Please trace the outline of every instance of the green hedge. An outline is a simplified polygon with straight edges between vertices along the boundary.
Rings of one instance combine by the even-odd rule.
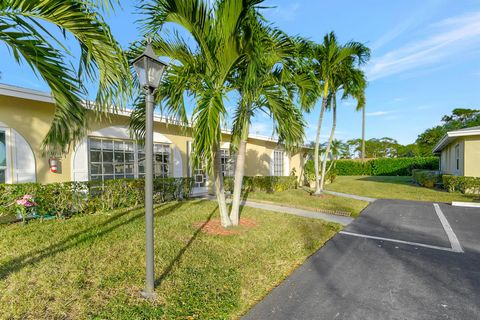
[[[267,192],[278,192],[286,190],[298,188],[298,181],[296,176],[245,176],[243,179],[242,192],[264,191]],[[228,191],[233,192],[234,185],[234,181],[233,177],[224,177],[225,185],[225,190]]]
[[[468,194],[480,194],[480,178],[476,177],[455,176],[451,175],[443,175],[442,177],[444,188],[450,192],[460,191],[460,192]]]
[[[342,176],[346,175],[350,176],[363,175],[373,175],[372,161],[365,161],[365,162],[353,160],[337,160],[335,166],[335,170],[337,174]]]
[[[434,188],[437,183],[441,182],[441,176],[439,172],[440,171],[426,170],[419,169],[415,169],[413,170],[412,171],[412,177],[415,183],[416,183],[421,186],[429,188]]]
[[[372,159],[364,161],[348,159],[341,159],[336,161],[335,168],[335,174],[342,176],[368,175],[371,176],[407,176],[412,174],[412,170],[416,169],[433,170],[437,170],[439,166],[439,161],[438,157],[414,157],[412,158],[384,158]],[[311,166],[313,171],[313,159],[306,162],[305,171]]]
[[[75,182],[44,184],[33,183],[15,184],[0,184],[0,215],[10,215],[15,214],[15,201],[26,194],[32,194],[37,204],[37,214],[44,215],[68,216],[78,213],[91,213],[119,208],[125,208],[135,206],[144,201],[144,179],[121,179],[119,180],[107,180],[103,185],[98,182]],[[156,178],[154,182],[154,202],[159,203],[170,200],[188,198],[190,194],[193,178]]]

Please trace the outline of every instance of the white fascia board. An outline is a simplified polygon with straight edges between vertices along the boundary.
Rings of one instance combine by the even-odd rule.
[[[50,103],[55,103],[54,99],[50,93],[46,92],[19,87],[10,85],[0,84],[0,95],[15,97],[25,99],[38,101]],[[163,116],[158,115],[154,115],[154,121],[167,124],[182,125],[181,122],[175,119]],[[265,141],[274,142],[279,143],[277,138],[260,135],[253,134],[249,134],[249,138],[254,139]],[[111,111],[109,113],[123,116],[130,116],[132,112],[131,110],[118,108],[115,112]],[[85,108],[92,110],[95,102],[89,101],[82,101]],[[222,129],[222,133],[227,134],[231,134],[231,131],[227,129]]]
[[[2,95],[37,101],[52,103],[54,103],[54,100],[51,94],[46,92],[19,87],[15,86],[0,84],[0,95]]]
[[[437,144],[434,148],[433,151],[434,153],[439,152],[446,146],[452,142],[455,138],[460,137],[467,136],[480,135],[480,130],[460,130],[456,131],[449,131]]]

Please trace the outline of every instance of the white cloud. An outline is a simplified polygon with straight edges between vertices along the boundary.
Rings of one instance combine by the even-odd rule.
[[[368,112],[367,111],[366,116],[382,116],[387,115],[392,113],[393,112],[385,111],[377,111],[375,112]]]
[[[426,110],[431,109],[434,107],[431,105],[419,105],[421,106],[417,106],[416,109],[417,110]]]
[[[370,81],[381,78],[429,66],[436,63],[444,62],[450,57],[474,48],[480,48],[480,12],[476,12],[465,15],[449,18],[430,26],[436,31],[430,36],[422,40],[408,43],[404,46],[391,51],[380,57],[373,59],[367,68],[367,74]]]
[[[441,2],[437,0],[429,1],[424,0],[420,4],[415,11],[406,13],[399,24],[397,24],[394,28],[372,43],[370,47],[372,51],[377,50],[406,32],[418,26],[422,21],[422,20],[431,15],[434,10]]]

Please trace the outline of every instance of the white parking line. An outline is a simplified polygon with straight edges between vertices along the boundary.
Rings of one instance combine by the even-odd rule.
[[[444,229],[451,244],[452,250],[455,252],[459,252],[463,253],[464,252],[457,237],[445,216],[441,210],[439,205],[436,203],[433,204],[436,213],[441,222]]]
[[[341,231],[338,233],[342,234],[358,237],[385,241],[397,243],[410,245],[419,247],[423,247],[433,249],[446,251],[451,252],[455,252],[459,253],[464,251],[458,251],[452,248],[443,247],[425,244],[400,240],[388,238],[373,236],[354,233],[349,232],[345,231]]]

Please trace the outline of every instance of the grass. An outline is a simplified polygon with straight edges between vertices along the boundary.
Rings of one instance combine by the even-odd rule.
[[[473,197],[457,193],[450,193],[442,190],[425,188],[414,185],[410,176],[338,176],[334,183],[327,185],[326,188],[328,190],[376,198],[385,198],[411,200],[439,202],[464,201],[472,201]]]
[[[215,202],[206,201],[171,202],[157,207],[155,213],[155,266],[157,299],[153,302],[142,300],[139,295],[144,283],[144,213],[142,209],[118,210],[109,213],[75,217],[65,220],[39,222],[35,221],[23,226],[19,224],[0,226],[0,318],[17,319],[213,319],[237,318],[272,289],[339,230],[338,225],[320,221],[285,215],[244,207],[241,216],[256,220],[257,227],[250,229],[237,227],[238,234],[227,236],[208,235],[193,226],[197,222],[206,221],[218,215]]]
[[[325,195],[321,197],[310,196],[310,190],[301,188],[279,192],[269,193],[258,191],[252,192],[248,194],[248,199],[251,200],[271,203],[309,210],[329,212],[343,212],[353,217],[357,217],[360,213],[368,204],[368,202],[351,199],[329,195]]]

